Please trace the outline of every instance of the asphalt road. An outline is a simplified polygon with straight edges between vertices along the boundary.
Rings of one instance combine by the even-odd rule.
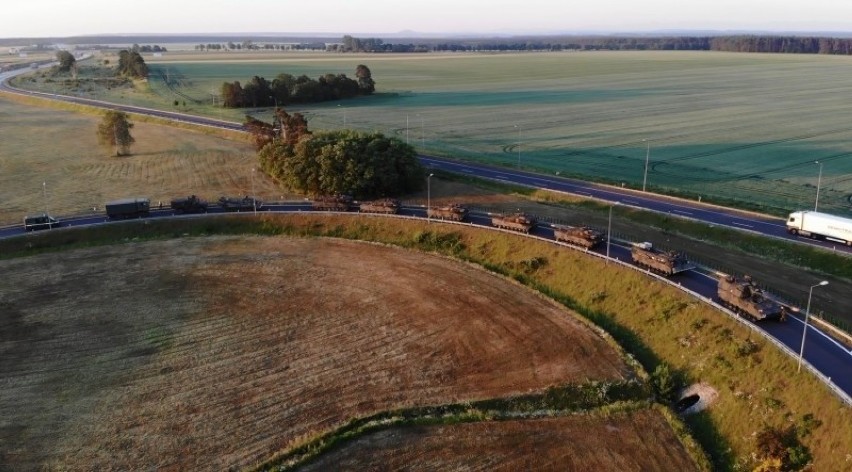
[[[835,243],[809,240],[787,235],[783,220],[641,192],[517,170],[463,162],[421,155],[420,160],[429,168],[511,183],[566,192],[595,198],[611,202],[660,212],[722,226],[751,231],[768,236],[821,246],[852,254],[852,249]],[[848,349],[810,325],[805,350],[805,360],[827,378],[829,382],[847,395],[852,397],[852,350]],[[13,92],[100,107],[156,116],[172,120],[241,131],[241,124],[171,112],[109,103],[89,99],[10,89],[5,80],[17,73],[28,72],[24,70],[0,74],[0,88]],[[757,324],[743,320],[752,327],[760,330],[795,352],[799,352],[805,322],[797,315],[791,315],[786,323],[764,322]],[[698,271],[688,271],[671,277],[673,282],[709,300],[716,299],[716,279]],[[111,222],[103,215],[60,219],[64,227],[105,224],[121,224]],[[266,205],[263,210],[279,212],[311,211],[310,202],[287,202]],[[611,257],[630,263],[629,249],[614,243],[610,248]],[[0,228],[0,238],[20,236],[25,232],[20,226]],[[470,224],[490,226],[490,217],[473,214],[470,220]],[[552,229],[540,226],[533,230],[533,235],[549,239],[553,237]],[[426,217],[424,208],[408,207],[400,214],[411,216]],[[172,210],[153,210],[148,218],[174,217]],[[210,213],[222,212],[220,208],[210,207]],[[606,249],[604,244],[596,253],[605,254]]]

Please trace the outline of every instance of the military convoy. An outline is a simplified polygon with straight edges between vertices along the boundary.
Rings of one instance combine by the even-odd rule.
[[[385,199],[363,202],[360,203],[358,208],[359,212],[366,213],[397,214],[401,206],[399,200],[389,199]]]
[[[536,218],[525,213],[520,212],[507,215],[492,215],[492,225],[499,228],[525,233],[529,233],[536,223]]]
[[[429,207],[427,210],[427,218],[432,218],[444,220],[459,221],[464,221],[468,215],[468,209],[462,205],[456,204],[451,204],[446,206],[439,206]]]
[[[334,195],[320,195],[314,198],[312,205],[312,209],[319,211],[335,211],[342,212],[349,211],[353,204],[353,199],[351,196],[343,194],[336,194]]]
[[[251,196],[237,197],[233,197],[221,196],[218,200],[219,205],[225,212],[236,212],[262,210],[263,202],[256,198]]]
[[[786,319],[786,308],[777,302],[767,297],[763,290],[757,287],[749,276],[739,279],[731,275],[727,275],[719,280],[717,294],[722,303],[733,311],[746,316],[756,321],[771,319],[782,321]]]
[[[593,248],[605,240],[604,234],[586,226],[554,226],[554,240],[560,241],[575,245],[589,249]]]
[[[648,242],[634,243],[631,249],[632,260],[639,266],[661,274],[669,276],[695,268],[695,264],[690,262],[683,253],[671,251],[662,251],[653,247],[652,243]]]
[[[208,204],[205,200],[201,199],[195,195],[191,195],[187,197],[172,199],[170,205],[176,214],[203,213],[207,213]]]

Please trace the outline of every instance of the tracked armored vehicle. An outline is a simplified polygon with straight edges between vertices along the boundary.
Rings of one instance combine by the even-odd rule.
[[[585,226],[554,226],[554,237],[556,241],[560,241],[590,249],[601,243],[605,240],[604,234]]]
[[[207,212],[208,205],[207,201],[201,199],[195,195],[191,195],[191,196],[183,198],[172,199],[170,205],[176,214],[199,213],[203,213]]]
[[[695,268],[694,264],[687,260],[686,256],[682,253],[671,251],[662,251],[653,247],[652,243],[648,242],[634,243],[631,250],[632,260],[638,265],[658,273],[669,276],[681,272]]]
[[[363,202],[359,204],[359,212],[368,213],[397,214],[401,205],[399,201],[394,199],[382,199],[373,201]]]
[[[239,197],[234,198],[232,197],[221,196],[218,201],[219,206],[226,212],[236,212],[260,210],[263,206],[263,202],[251,196]]]
[[[532,216],[524,213],[515,213],[508,215],[492,215],[492,225],[499,228],[522,232],[523,233],[529,233],[536,223],[536,219]]]
[[[444,220],[459,221],[463,221],[467,218],[468,212],[467,208],[458,204],[451,204],[451,205],[436,207],[429,207],[427,210],[427,217]]]
[[[768,298],[762,290],[756,286],[748,275],[741,279],[729,275],[719,279],[717,294],[723,305],[738,313],[757,321],[768,319],[782,321],[786,319],[786,309],[780,304]]]
[[[335,195],[322,195],[315,198],[312,203],[312,209],[319,211],[349,211],[353,204],[353,200],[351,196],[342,194],[337,194]]]

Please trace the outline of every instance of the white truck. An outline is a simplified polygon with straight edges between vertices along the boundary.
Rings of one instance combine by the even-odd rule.
[[[852,219],[845,218],[829,214],[812,211],[798,211],[790,214],[787,220],[786,226],[789,233],[813,238],[834,240],[852,247]]]

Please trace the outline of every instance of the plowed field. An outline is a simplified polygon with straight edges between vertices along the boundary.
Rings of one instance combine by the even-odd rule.
[[[245,237],[223,237],[126,244],[0,261],[0,415],[0,463],[14,471],[56,467],[80,470],[215,470],[252,465],[293,444],[343,424],[347,419],[403,406],[430,405],[539,391],[553,384],[620,379],[633,375],[614,348],[560,307],[526,289],[469,266],[435,256],[369,244],[334,240]],[[646,454],[640,445],[634,454]]]

